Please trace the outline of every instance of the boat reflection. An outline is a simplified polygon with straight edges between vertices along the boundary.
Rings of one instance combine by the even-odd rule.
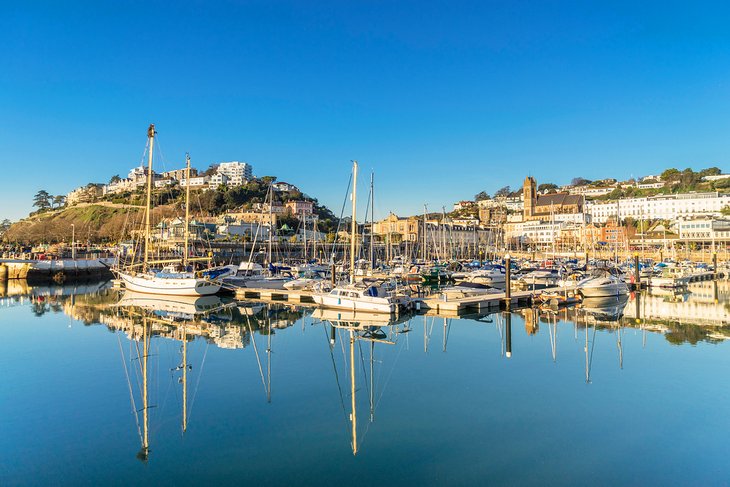
[[[369,422],[374,423],[376,406],[375,399],[375,344],[378,343],[392,346],[397,344],[399,336],[410,331],[409,323],[412,315],[405,315],[396,317],[375,313],[318,309],[311,316],[329,327],[328,339],[333,368],[342,406],[349,423],[349,430],[353,455],[357,455],[362,441],[358,439],[357,398],[357,388],[356,357],[355,350],[357,346],[361,360],[363,356],[362,342],[366,342],[369,349],[369,371],[366,371],[363,363],[363,379],[369,394]],[[350,383],[350,410],[348,415],[346,410],[345,399],[342,389],[334,351],[339,333],[341,343],[349,343],[349,361],[345,355],[345,360],[348,367]]]

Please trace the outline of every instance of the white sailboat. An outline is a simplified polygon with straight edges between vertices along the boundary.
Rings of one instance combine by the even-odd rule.
[[[343,286],[337,286],[329,292],[313,293],[313,299],[318,305],[327,308],[379,312],[384,313],[394,313],[398,310],[402,300],[395,296],[394,292],[386,287],[384,281],[367,281],[355,282],[355,263],[357,234],[356,205],[357,174],[358,166],[357,161],[353,161],[352,219],[351,228],[350,269],[350,283]]]
[[[209,295],[217,293],[221,287],[221,283],[212,281],[209,277],[202,275],[198,276],[187,268],[191,260],[188,255],[189,237],[189,193],[190,183],[186,186],[185,229],[184,256],[181,262],[173,260],[150,261],[151,204],[152,182],[153,153],[155,134],[154,123],[148,129],[149,152],[148,157],[147,186],[145,221],[145,234],[143,259],[141,263],[134,264],[128,269],[118,271],[119,277],[126,289],[137,292],[155,294],[186,296],[192,296]],[[151,268],[151,264],[163,264],[167,264],[160,272]],[[186,181],[189,181],[190,160],[187,156]]]

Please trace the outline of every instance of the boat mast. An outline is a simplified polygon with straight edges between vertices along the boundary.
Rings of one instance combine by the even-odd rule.
[[[273,195],[273,180],[270,184],[269,193],[269,227],[268,250],[268,261],[270,265],[272,261],[272,234],[273,228],[272,217]],[[253,255],[253,248],[252,253]]]
[[[355,262],[356,240],[357,229],[356,214],[356,201],[357,179],[358,165],[357,161],[353,161],[353,181],[352,204],[351,240],[350,271],[351,275],[350,282],[354,284],[355,278]]]
[[[186,153],[186,169],[185,176],[186,184],[185,215],[184,240],[184,248],[183,265],[186,270],[189,258],[189,207],[190,185],[190,158],[188,153]]]
[[[371,214],[370,237],[370,246],[371,266],[374,271],[376,263],[374,252],[374,244],[373,240],[374,234],[373,229],[374,231],[374,174],[375,173],[371,172],[370,190],[371,194]]]
[[[151,219],[151,203],[152,181],[152,171],[153,153],[155,132],[155,128],[154,124],[150,124],[148,131],[149,148],[148,159],[147,186],[146,204],[145,223],[145,242],[143,268],[143,272],[147,272],[148,266],[150,241]]]
[[[143,317],[143,351],[142,364],[143,386],[143,436],[142,449],[137,456],[144,461],[148,459],[149,449],[148,426],[148,366],[149,346],[148,321],[146,317]],[[153,130],[153,126],[151,126],[151,130]]]
[[[182,428],[183,433],[185,433],[187,428],[187,373],[188,369],[187,358],[187,344],[185,323],[183,323],[182,330],[182,350],[183,360],[182,365],[183,369],[182,373],[183,393],[183,405]],[[189,169],[189,163],[188,166]]]
[[[350,328],[350,360],[351,368],[350,366],[351,384],[351,399],[352,415],[351,419],[352,425],[352,443],[353,455],[357,455],[357,428],[356,407],[355,370],[354,361],[355,357],[354,352],[354,345],[355,339],[353,330]]]
[[[427,220],[426,222],[427,215],[427,206],[428,205],[424,204],[423,226],[423,241],[422,258],[425,263],[426,259],[426,249],[427,239],[426,235],[427,231]]]

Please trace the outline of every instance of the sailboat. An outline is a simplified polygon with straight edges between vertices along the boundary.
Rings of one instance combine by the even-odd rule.
[[[397,297],[393,290],[387,287],[385,281],[375,280],[355,282],[356,262],[355,263],[357,234],[356,207],[357,174],[358,168],[358,162],[353,160],[353,182],[350,263],[350,280],[349,284],[334,287],[331,291],[314,293],[312,297],[316,304],[326,308],[330,308],[388,313],[395,313],[402,304],[407,304],[407,297]]]
[[[148,143],[149,147],[148,160],[147,183],[143,261],[132,265],[127,269],[118,271],[119,278],[128,290],[145,293],[185,296],[209,295],[217,293],[221,288],[221,283],[212,280],[218,273],[212,270],[198,276],[188,268],[188,264],[192,260],[189,256],[189,190],[190,157],[186,157],[186,178],[187,183],[185,213],[185,230],[184,255],[181,261],[177,259],[160,260],[154,261],[150,260],[150,249],[152,175],[154,142],[156,133],[154,123],[148,127]],[[167,264],[161,271],[151,268],[152,264]]]

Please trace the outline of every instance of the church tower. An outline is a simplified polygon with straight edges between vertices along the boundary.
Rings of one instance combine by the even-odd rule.
[[[524,181],[523,188],[523,219],[527,221],[533,218],[537,201],[537,185],[535,180],[532,176],[527,176]]]

